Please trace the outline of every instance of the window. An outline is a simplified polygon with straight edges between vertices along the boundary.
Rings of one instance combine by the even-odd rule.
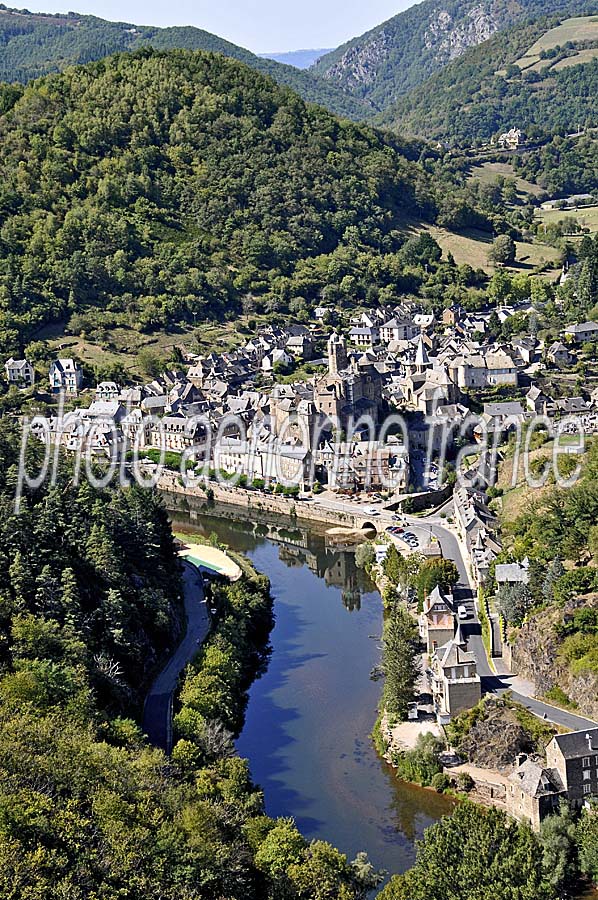
[[[584,781],[589,780],[590,780],[591,776],[591,771],[589,770],[587,770],[583,772],[583,777]]]
[[[588,757],[584,757],[582,763],[583,768],[586,768],[590,766],[590,758]]]
[[[589,784],[584,784],[583,787],[583,791],[584,795],[590,794],[591,790],[591,785]]]

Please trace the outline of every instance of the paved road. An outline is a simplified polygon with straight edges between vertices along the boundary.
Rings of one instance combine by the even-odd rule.
[[[409,530],[418,536],[422,545],[427,544],[430,536],[436,537],[440,544],[444,557],[455,562],[460,577],[454,593],[458,605],[464,605],[469,609],[471,617],[463,630],[468,640],[468,647],[474,654],[481,679],[483,692],[501,695],[509,691],[513,699],[541,718],[570,730],[581,730],[596,727],[597,723],[535,699],[533,695],[534,686],[511,674],[499,674],[491,667],[486,651],[476,607],[476,593],[472,584],[466,560],[466,552],[453,531],[446,527],[445,519],[436,514],[429,517],[404,516]],[[381,531],[392,521],[392,515],[378,505],[381,515],[373,520]],[[340,501],[330,503],[343,511],[354,511],[359,508],[359,504]],[[449,514],[452,508],[450,501],[442,510],[445,515]]]
[[[172,702],[180,674],[198,651],[198,645],[203,642],[209,632],[210,624],[204,593],[201,572],[194,566],[185,561],[183,574],[184,586],[184,601],[187,620],[187,630],[184,638],[161,673],[156,678],[147,696],[144,708],[143,729],[152,744],[170,753],[172,746]]]
[[[435,524],[431,526],[432,533],[439,539],[445,558],[453,559],[459,571],[460,579],[455,591],[456,603],[466,605],[472,614],[472,618],[463,629],[468,641],[468,649],[472,651],[476,658],[477,669],[482,681],[482,692],[500,695],[509,691],[513,699],[523,705],[540,718],[574,731],[597,727],[596,722],[573,714],[537,700],[533,696],[533,686],[510,674],[497,674],[490,665],[482,636],[482,631],[475,605],[475,597],[461,546],[455,535],[447,529]],[[409,519],[409,528],[417,533],[417,520]],[[419,519],[421,528],[430,530],[430,526],[423,525]]]

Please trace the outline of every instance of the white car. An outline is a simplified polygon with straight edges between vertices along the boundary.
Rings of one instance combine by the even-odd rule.
[[[414,702],[408,704],[408,720],[413,721],[417,721],[419,716],[418,704]]]
[[[458,616],[460,620],[465,621],[469,619],[471,614],[465,605],[460,605],[458,608]]]

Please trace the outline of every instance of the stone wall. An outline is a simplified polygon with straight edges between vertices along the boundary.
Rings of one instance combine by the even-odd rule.
[[[317,494],[312,501],[304,501],[215,483],[209,483],[213,494],[214,502],[249,510],[254,510],[289,517],[308,522],[313,522],[360,531],[366,522],[376,527],[376,519],[357,509],[355,513],[328,509],[318,502]],[[183,487],[178,473],[165,472],[161,477],[157,486],[162,493],[174,496],[183,496],[207,503],[207,496],[205,487]],[[442,502],[447,491],[439,491],[420,495],[408,495],[415,509],[425,509],[427,503],[436,506]]]
[[[281,516],[302,521],[312,522],[355,530],[361,530],[364,523],[372,520],[365,515],[327,509],[317,503],[317,499],[309,502],[269,495],[259,492],[224,486],[215,483],[210,485],[215,505],[234,506],[242,510]],[[167,473],[161,477],[157,486],[160,492],[172,498],[186,498],[190,501],[196,501],[197,505],[205,504],[209,501],[206,491],[203,487],[185,487],[180,483],[178,475]],[[215,512],[212,507],[206,512]]]

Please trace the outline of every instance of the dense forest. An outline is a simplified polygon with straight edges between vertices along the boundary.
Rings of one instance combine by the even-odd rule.
[[[473,47],[479,45],[498,32],[536,17],[557,14],[561,16],[589,14],[598,11],[598,4],[593,0],[486,0],[426,0],[414,5],[360,37],[355,38],[320,59],[311,70],[358,97],[365,99],[379,111],[387,114],[401,95],[417,89],[422,83]],[[429,94],[430,101],[439,99]],[[402,129],[397,115],[397,128]]]
[[[598,193],[598,141],[595,135],[586,135],[580,138],[567,138],[556,136],[539,149],[527,151],[513,158],[513,164],[517,173],[527,179],[535,181],[552,196],[568,196],[578,193]]]
[[[74,13],[52,15],[31,13],[26,10],[11,10],[0,4],[0,81],[25,83],[49,73],[61,71],[68,66],[88,63],[118,52],[131,51],[149,46],[162,50],[178,49],[199,50],[221,54],[241,62],[294,90],[307,101],[319,103],[337,114],[357,120],[366,119],[370,112],[368,105],[314,74],[259,57],[247,50],[206,31],[190,26],[162,28],[107,21],[94,16],[84,16]]]
[[[0,897],[12,900],[64,897],[70,900],[222,900],[316,900],[323,897],[361,900],[378,879],[363,854],[353,864],[324,841],[306,842],[291,821],[266,818],[262,793],[252,784],[246,761],[234,757],[228,727],[237,729],[243,717],[244,690],[261,662],[272,622],[268,580],[248,576],[232,588],[219,587],[212,598],[219,610],[209,644],[203,649],[182,694],[179,722],[186,736],[178,742],[171,760],[148,746],[137,724],[149,681],[180,639],[182,610],[179,566],[167,516],[157,496],[139,488],[95,490],[85,481],[76,486],[70,466],[61,460],[55,483],[27,490],[19,513],[14,512],[14,491],[19,450],[18,434],[4,427],[0,433],[0,776]],[[39,469],[43,447],[29,446],[26,463],[32,475]]]
[[[460,202],[454,179],[444,184],[436,161],[420,147],[336,118],[239,63],[208,53],[142,51],[119,55],[40,80],[26,87],[0,86],[0,292],[0,350],[17,353],[39,327],[83,310],[95,310],[105,328],[119,321],[150,332],[171,323],[233,318],[243,310],[296,313],[325,299],[343,305],[396,299],[407,290],[415,290],[429,277],[417,244],[401,257],[407,238],[403,225],[425,217],[447,224],[487,224],[486,216],[475,214],[466,200]],[[452,280],[464,279],[454,270]]]
[[[471,147],[489,141],[496,133],[518,126],[531,139],[545,138],[557,133],[563,134],[598,124],[598,60],[552,72],[549,77],[543,77],[541,72],[521,72],[514,64],[545,31],[559,20],[542,19],[501,32],[479,47],[472,49],[397,102],[394,107],[378,118],[379,122],[390,126],[402,133],[424,135],[429,139],[438,139],[452,146]]]

